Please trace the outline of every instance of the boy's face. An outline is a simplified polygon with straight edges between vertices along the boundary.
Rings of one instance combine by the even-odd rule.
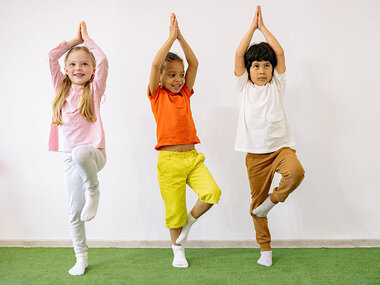
[[[272,78],[272,74],[273,68],[270,62],[268,61],[254,61],[251,66],[250,71],[250,76],[253,83],[260,86],[263,86],[269,82]]]
[[[164,67],[160,76],[160,79],[161,87],[173,93],[179,93],[185,83],[185,75],[184,66],[182,62],[178,61],[174,61],[170,62],[166,62],[164,63]]]

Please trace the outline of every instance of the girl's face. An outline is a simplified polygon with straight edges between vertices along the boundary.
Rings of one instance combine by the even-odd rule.
[[[86,51],[82,50],[71,51],[66,61],[64,70],[71,80],[72,84],[83,85],[89,81],[95,72],[95,68],[92,62],[90,55]]]
[[[166,62],[164,63],[164,67],[160,76],[160,81],[161,87],[173,93],[179,93],[185,83],[185,75],[184,66],[182,62],[178,61],[174,61],[170,62]]]
[[[272,73],[273,69],[272,64],[268,61],[254,61],[251,66],[250,71],[250,76],[253,83],[260,86],[263,86],[269,82],[272,78]]]

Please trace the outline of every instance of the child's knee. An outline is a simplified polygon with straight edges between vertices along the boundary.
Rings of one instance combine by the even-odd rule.
[[[174,191],[177,189],[168,189],[164,187],[161,187],[161,191],[162,197],[164,201],[165,207],[165,221],[167,228],[179,228],[185,225],[187,220],[186,196],[185,188],[178,191]],[[177,195],[173,195],[174,192]]]
[[[305,172],[302,166],[300,165],[294,168],[293,168],[289,178],[289,182],[291,183],[293,187],[298,187],[304,178],[305,174]]]
[[[73,161],[81,165],[82,164],[84,164],[90,157],[90,150],[88,146],[76,146],[72,151],[72,157]]]
[[[216,185],[215,185],[206,193],[199,197],[200,201],[210,204],[216,204],[219,202],[221,194],[221,192],[220,188]]]
[[[165,219],[166,227],[169,228],[180,228],[184,226],[186,224],[187,220],[187,215],[186,206],[175,209],[167,210],[166,211]]]
[[[69,221],[71,225],[77,225],[81,223],[82,222],[80,218],[81,213],[82,209],[77,209],[75,210],[71,210],[69,213]]]
[[[288,190],[280,194],[275,197],[276,202],[284,202],[288,196],[289,195],[299,186],[304,178],[305,172],[301,165],[293,168],[292,169],[286,177],[286,181],[287,187],[286,187]]]

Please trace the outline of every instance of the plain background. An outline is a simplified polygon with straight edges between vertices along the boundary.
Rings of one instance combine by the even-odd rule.
[[[245,0],[233,1],[202,0],[184,1],[115,1],[86,0],[48,1],[1,0],[0,18],[1,58],[0,80],[0,239],[26,239],[45,240],[70,238],[63,180],[61,154],[47,152],[48,135],[51,117],[51,105],[54,94],[47,63],[47,52],[62,41],[73,39],[81,19],[87,22],[89,34],[107,54],[110,66],[105,101],[101,108],[106,135],[108,161],[100,176],[101,199],[97,218],[86,225],[88,238],[108,240],[167,240],[169,236],[163,220],[164,210],[156,176],[155,123],[146,94],[151,63],[156,52],[167,38],[170,13],[176,12],[182,33],[195,52],[200,62],[192,104],[193,115],[201,142],[197,149],[206,155],[206,164],[223,192],[220,202],[194,226],[189,238],[201,240],[231,240],[254,239],[253,223],[249,215],[250,191],[244,162],[245,154],[234,151],[234,146],[239,100],[234,88],[234,51],[251,22],[257,2]],[[327,0],[315,1],[292,0],[286,1],[261,1],[264,23],[280,42],[285,50],[287,70],[286,108],[292,131],[297,143],[297,154],[306,171],[305,180],[284,204],[277,205],[269,215],[272,239],[375,239],[380,237],[379,177],[379,93],[378,88],[380,59],[379,16],[380,5],[378,1]],[[197,198],[189,188],[188,207],[192,206]],[[253,38],[255,42],[263,40],[258,30]],[[181,53],[180,46],[176,43],[172,50]]]

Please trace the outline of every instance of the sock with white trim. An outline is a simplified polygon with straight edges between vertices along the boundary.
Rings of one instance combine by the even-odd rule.
[[[268,213],[276,204],[273,203],[270,198],[270,194],[269,194],[262,204],[261,204],[256,208],[252,211],[252,214],[256,215],[258,217],[266,217]]]
[[[185,256],[185,252],[183,246],[180,246],[172,245],[173,252],[174,256],[172,266],[175,267],[182,268],[186,268],[188,267],[188,263]]]
[[[269,267],[272,265],[272,252],[271,250],[269,251],[261,251],[261,256],[258,260],[257,263],[264,266]]]
[[[185,226],[183,226],[180,234],[176,241],[177,245],[178,244],[184,245],[187,241],[188,236],[191,226],[198,220],[192,216],[191,213],[192,212],[189,212],[187,218],[187,222]]]
[[[86,190],[85,193],[85,199],[86,201],[83,209],[81,215],[81,220],[85,222],[88,222],[93,219],[96,215],[98,207],[99,202],[99,198],[100,194],[98,189],[93,192]]]
[[[87,253],[83,253],[85,254],[76,255],[76,264],[68,271],[70,275],[76,276],[83,275],[88,265],[88,257]]]

